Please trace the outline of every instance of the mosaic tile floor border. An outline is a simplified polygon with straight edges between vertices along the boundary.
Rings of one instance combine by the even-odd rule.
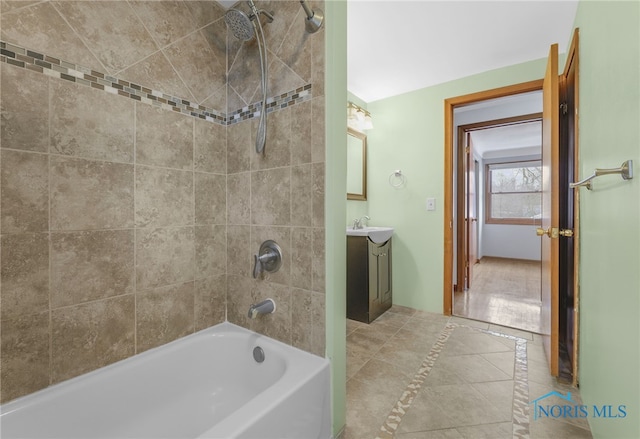
[[[465,328],[486,334],[506,338],[515,342],[514,386],[513,392],[512,413],[513,437],[521,439],[529,439],[530,435],[528,380],[527,361],[527,341],[522,338],[493,331],[449,322],[444,328],[412,380],[408,385],[382,425],[376,439],[393,439],[401,422],[402,418],[410,407],[445,346],[449,338],[456,328]]]
[[[258,102],[226,114],[199,104],[111,76],[80,65],[75,64],[0,40],[0,62],[78,84],[125,97],[147,104],[223,125],[230,125],[254,118],[259,117],[262,110],[262,103]],[[312,98],[312,84],[307,84],[296,89],[267,99],[266,107],[268,113],[306,101]]]

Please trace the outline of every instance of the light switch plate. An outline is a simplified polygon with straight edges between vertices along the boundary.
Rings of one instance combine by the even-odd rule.
[[[435,198],[427,198],[426,203],[426,207],[427,211],[435,211],[436,209],[436,202]]]

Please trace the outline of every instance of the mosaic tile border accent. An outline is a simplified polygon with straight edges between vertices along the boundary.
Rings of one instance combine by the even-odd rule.
[[[376,439],[393,439],[402,419],[406,412],[410,407],[444,347],[448,339],[454,330],[459,324],[448,322],[441,332],[438,338],[412,380],[392,409],[387,418],[381,427]]]
[[[261,116],[262,102],[255,103],[227,114],[218,111],[144,86],[126,81],[109,75],[44,54],[34,51],[0,40],[0,61],[14,66],[41,73],[47,76],[65,80],[117,95],[133,99],[140,102],[183,114],[223,125],[230,125]],[[267,99],[267,113],[288,107],[308,100],[312,98],[312,84],[307,84],[294,90]]]
[[[273,97],[267,99],[266,107],[267,109],[267,114],[279,109],[283,109],[289,106],[309,100],[312,97],[311,92],[311,83],[292,91]],[[229,125],[260,116],[262,102],[258,102],[237,110],[229,114],[227,124]]]
[[[509,339],[515,342],[514,384],[512,410],[513,438],[530,439],[528,380],[527,357],[527,341],[522,338],[485,329],[448,322],[441,332],[438,338],[412,380],[392,409],[375,439],[393,439],[403,417],[410,407],[453,331],[457,328],[465,328],[474,330],[478,332]]]
[[[512,409],[512,417],[513,437],[521,439],[529,439],[530,435],[529,400],[528,378],[527,357],[527,340],[522,338],[493,331],[476,328],[480,332],[509,339],[515,341],[514,383]]]
[[[516,344],[515,362],[514,373],[513,416],[512,422],[513,428],[513,438],[529,439],[530,435],[529,400],[528,378],[527,359],[527,342],[522,339],[517,339]]]

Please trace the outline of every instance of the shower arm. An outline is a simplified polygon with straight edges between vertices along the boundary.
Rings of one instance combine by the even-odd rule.
[[[305,12],[306,16],[307,14],[307,19],[312,19],[314,15],[314,11],[308,7],[305,0],[300,0],[300,3]]]
[[[300,0],[300,3],[306,15],[305,28],[308,33],[314,33],[318,31],[322,27],[324,19],[323,11],[318,9],[314,11],[306,4],[306,0]]]

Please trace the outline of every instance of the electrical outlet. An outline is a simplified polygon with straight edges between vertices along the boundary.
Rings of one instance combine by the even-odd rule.
[[[427,198],[426,203],[426,210],[429,211],[435,211],[436,209],[436,202],[435,198]]]

